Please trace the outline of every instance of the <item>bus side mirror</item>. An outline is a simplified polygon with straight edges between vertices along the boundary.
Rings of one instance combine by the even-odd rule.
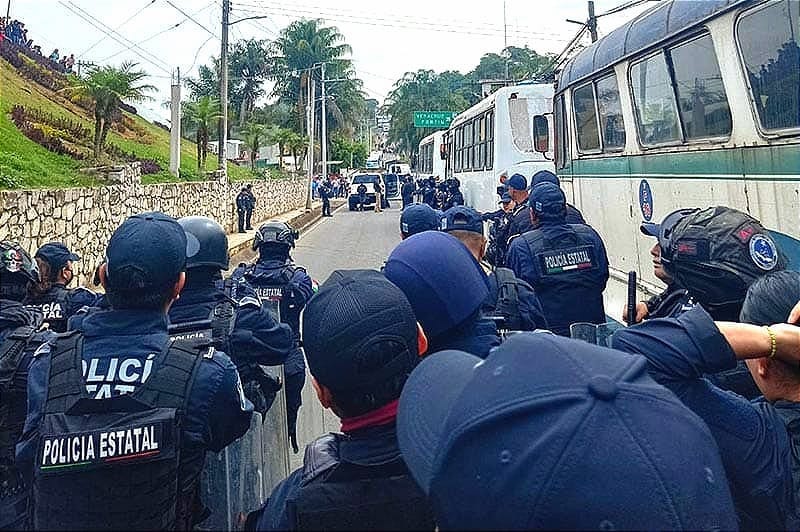
[[[547,153],[549,150],[549,131],[547,118],[542,115],[536,115],[533,119],[533,125],[534,147],[535,151],[541,153]]]
[[[443,143],[440,146],[440,157],[443,161],[447,159],[447,145]]]

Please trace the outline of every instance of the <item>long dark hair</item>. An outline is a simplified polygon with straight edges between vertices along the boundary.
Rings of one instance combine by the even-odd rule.
[[[800,300],[800,272],[792,271],[780,271],[768,274],[755,280],[748,289],[745,298],[740,314],[740,321],[758,325],[767,325],[785,322],[791,310]]]

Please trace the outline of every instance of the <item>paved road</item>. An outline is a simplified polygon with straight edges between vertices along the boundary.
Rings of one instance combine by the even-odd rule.
[[[334,212],[333,218],[325,218],[302,234],[292,255],[296,263],[305,267],[310,275],[322,284],[335,269],[369,268],[378,269],[399,241],[399,200],[395,200],[393,208],[377,214],[371,211],[349,212],[346,206]],[[291,457],[292,467],[299,467],[302,463],[302,449],[306,443],[327,432],[340,430],[338,419],[329,411],[322,411],[316,397],[308,374],[298,424],[298,442],[301,448],[301,452]]]

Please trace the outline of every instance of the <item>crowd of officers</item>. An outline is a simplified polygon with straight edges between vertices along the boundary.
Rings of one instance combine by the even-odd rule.
[[[268,410],[280,385],[261,366],[284,365],[292,431],[307,365],[318,401],[341,419],[341,431],[325,435],[307,445],[302,466],[279,484],[262,506],[247,515],[247,530],[295,529],[798,529],[800,520],[800,326],[800,273],[785,270],[785,258],[758,220],[726,207],[677,211],[658,224],[642,223],[642,233],[654,238],[653,267],[667,290],[637,307],[636,324],[615,333],[611,349],[566,337],[573,322],[603,323],[602,292],[609,275],[603,240],[567,202],[552,173],[527,178],[517,173],[504,181],[499,212],[482,214],[458,204],[440,212],[426,202],[405,202],[400,224],[401,240],[380,270],[335,270],[319,288],[289,254],[299,234],[283,222],[266,222],[255,234],[256,261],[222,278],[229,265],[225,232],[215,221],[202,217],[172,218],[156,211],[126,218],[111,237],[96,276],[105,294],[67,288],[76,256],[60,243],[45,244],[33,257],[15,243],[3,242],[0,314],[0,424],[0,527],[47,529],[190,529],[207,517],[199,482],[207,451],[218,452],[247,432],[254,410]],[[488,267],[484,220],[494,221],[496,253]],[[734,387],[749,378],[755,397]]]

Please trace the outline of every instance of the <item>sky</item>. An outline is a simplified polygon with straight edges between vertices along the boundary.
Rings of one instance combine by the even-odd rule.
[[[357,75],[363,80],[366,94],[382,103],[396,81],[406,72],[421,69],[471,71],[484,53],[501,51],[504,46],[504,2],[500,0],[402,0],[398,2],[375,0],[231,0],[231,22],[259,15],[267,18],[236,22],[230,28],[230,42],[244,38],[274,39],[281,29],[298,18],[320,18],[337,27],[353,50],[352,57]],[[157,88],[152,101],[137,105],[147,118],[168,119],[168,111],[160,105],[169,98],[170,77],[175,68],[179,68],[182,76],[197,74],[197,67],[220,53],[221,0],[6,0],[10,5],[10,15],[26,23],[28,34],[48,55],[55,47],[63,54],[75,53],[75,59],[102,64],[119,64],[124,61],[136,61],[150,76],[148,82]],[[526,46],[540,53],[560,53],[580,27],[564,19],[585,20],[587,16],[586,0],[505,0],[505,15],[508,46]],[[599,36],[603,36],[653,4],[649,3],[599,19]],[[625,2],[621,0],[595,0],[596,13],[600,14]]]

